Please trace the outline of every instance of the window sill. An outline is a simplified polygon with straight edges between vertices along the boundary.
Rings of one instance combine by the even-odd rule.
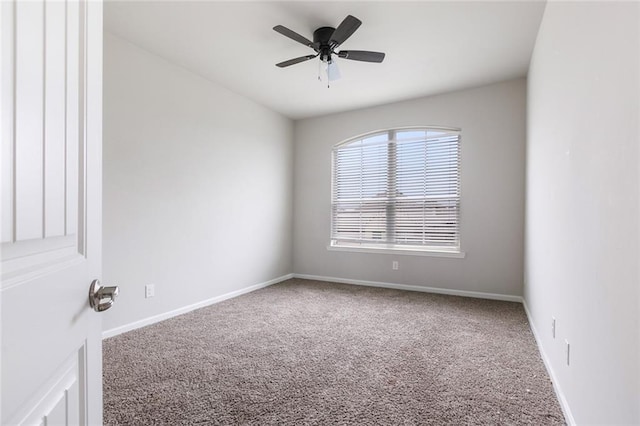
[[[446,251],[430,250],[406,249],[396,248],[377,248],[367,247],[345,246],[328,245],[326,250],[333,251],[365,253],[389,254],[398,255],[404,255],[421,256],[436,257],[459,258],[465,258],[466,253],[461,251],[459,252]]]

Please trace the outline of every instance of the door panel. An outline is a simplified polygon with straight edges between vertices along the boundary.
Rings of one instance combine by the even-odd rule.
[[[80,380],[79,373],[84,366],[81,364],[82,356],[75,356],[71,358],[61,367],[59,375],[44,385],[40,394],[36,394],[28,404],[31,408],[30,412],[24,416],[23,424],[68,425],[75,425],[80,424],[80,408],[78,404],[80,400]]]
[[[5,1],[0,4],[2,108],[0,112],[2,143],[2,241],[0,299],[2,336],[0,423],[8,424],[100,424],[102,416],[101,373],[101,321],[99,315],[88,307],[88,292],[91,281],[101,276],[101,202],[102,6],[99,1]]]
[[[43,30],[44,2],[21,2],[15,4],[15,50],[20,53],[15,56],[15,137],[20,143],[15,144],[14,195],[14,212],[19,220],[14,223],[15,241],[22,241],[43,237],[43,166],[44,88],[44,35]]]
[[[47,4],[46,8],[45,37],[46,42],[45,57],[45,78],[44,127],[46,146],[43,157],[44,179],[44,237],[46,238],[65,235],[65,208],[66,204],[65,189],[65,169],[66,155],[65,151],[66,109],[65,85],[66,79],[65,71],[66,67],[65,55],[66,47],[66,18],[65,2],[57,1]]]

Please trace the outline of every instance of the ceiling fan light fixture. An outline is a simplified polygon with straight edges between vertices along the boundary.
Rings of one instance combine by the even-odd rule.
[[[326,67],[326,71],[328,82],[335,81],[341,78],[341,76],[339,68],[337,62],[334,60],[328,60]]]

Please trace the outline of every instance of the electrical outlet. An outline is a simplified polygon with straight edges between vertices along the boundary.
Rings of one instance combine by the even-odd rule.
[[[566,361],[568,367],[570,364],[570,344],[566,338],[565,340],[565,347]]]
[[[399,268],[399,262],[397,261],[393,261],[392,264],[392,269],[394,270],[398,270]]]
[[[556,318],[554,317],[552,317],[551,330],[552,332],[552,336],[555,340],[556,336]]]
[[[149,284],[145,286],[145,298],[150,298],[155,296],[155,285],[153,284]]]

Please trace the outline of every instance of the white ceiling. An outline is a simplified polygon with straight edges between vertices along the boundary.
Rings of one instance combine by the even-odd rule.
[[[528,66],[545,3],[540,0],[501,2],[392,2],[342,2],[338,1],[310,2],[220,2],[216,1],[172,2],[163,1],[107,2],[105,6],[105,29],[112,33],[289,117],[296,119],[376,105],[450,91],[526,75]],[[322,25],[335,27],[349,14],[358,17],[364,24],[340,47],[345,50],[369,50],[386,52],[383,64],[364,63],[342,59],[337,60],[343,77],[328,88],[318,81],[318,59],[312,60],[282,69],[275,66],[277,62],[313,53],[310,49],[273,31],[271,27],[281,24],[310,39],[314,30]]]

